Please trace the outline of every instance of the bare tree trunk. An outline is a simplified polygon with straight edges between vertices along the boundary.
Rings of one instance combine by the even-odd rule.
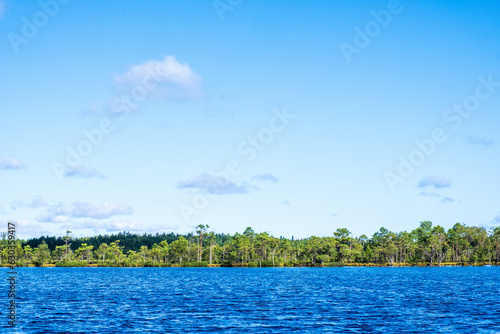
[[[441,266],[442,262],[445,258],[447,254],[447,251],[443,252],[438,256],[438,265]]]

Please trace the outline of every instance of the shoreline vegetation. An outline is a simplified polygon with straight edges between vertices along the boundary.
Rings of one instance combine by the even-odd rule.
[[[86,267],[100,267],[144,268],[152,268],[156,267],[161,268],[195,268],[193,267],[200,268],[204,267],[211,268],[256,268],[260,266],[252,263],[237,263],[229,265],[223,264],[210,264],[206,261],[180,264],[160,263],[149,263],[143,264],[139,263],[128,266],[120,264],[116,265],[110,264],[78,262],[77,263],[69,261],[67,262],[57,262],[54,264],[46,264],[38,266],[33,264],[26,265],[17,267]],[[429,263],[419,263],[415,264],[405,263],[399,263],[391,265],[390,263],[383,264],[379,263],[328,263],[321,265],[285,265],[282,263],[274,267],[275,268],[281,267],[310,268],[345,267],[398,267],[402,268],[413,267],[429,267]],[[500,266],[500,264],[494,263],[491,264],[479,262],[470,264],[458,262],[458,263],[450,262],[452,263],[443,263],[438,267],[472,267],[495,266]],[[262,267],[272,268],[273,266],[261,266]],[[9,267],[10,265],[4,264],[3,267]]]
[[[132,234],[128,232],[121,232],[117,234],[80,238],[73,238],[69,230],[64,237],[43,237],[26,240],[18,240],[15,249],[15,262],[18,267],[233,267],[390,267],[479,266],[500,264],[500,227],[493,228],[488,231],[483,227],[474,227],[458,223],[448,230],[429,221],[424,221],[415,229],[410,232],[392,232],[382,227],[369,239],[365,234],[354,238],[347,228],[339,228],[330,237],[312,237],[301,239],[274,237],[265,232],[257,233],[249,227],[242,233],[232,235],[211,232],[208,225],[198,225],[195,232],[183,235],[171,233],[165,234]],[[9,266],[9,248],[5,235],[0,242],[0,266]]]

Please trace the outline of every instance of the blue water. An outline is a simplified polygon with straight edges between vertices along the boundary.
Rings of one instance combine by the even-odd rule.
[[[1,270],[0,305],[2,312],[0,333],[210,333],[225,332],[284,333],[293,330],[298,332],[349,333],[500,333],[500,267],[465,267],[460,268],[19,268],[17,287],[18,291],[17,325],[13,328],[6,326],[7,288],[7,269]]]

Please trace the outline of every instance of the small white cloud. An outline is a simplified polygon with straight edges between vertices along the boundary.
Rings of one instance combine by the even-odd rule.
[[[48,205],[46,201],[40,196],[36,196],[32,201],[30,205],[30,207],[34,209],[46,206]]]
[[[287,200],[286,200],[282,202],[282,205],[290,205],[290,202]]]
[[[38,218],[37,220],[41,222],[63,223],[71,221],[72,219],[83,218],[102,219],[109,218],[116,215],[129,215],[133,213],[132,207],[122,203],[108,202],[104,202],[98,205],[94,205],[89,203],[79,201],[81,202],[75,202],[71,204],[59,203],[48,207],[46,215]]]
[[[177,187],[179,189],[197,189],[204,192],[211,194],[239,194],[248,193],[250,188],[255,189],[255,187],[252,187],[246,184],[242,184],[238,185],[222,177],[216,176],[206,173],[205,173],[198,176],[188,180],[178,182]]]
[[[443,197],[441,200],[441,202],[446,203],[453,203],[460,202],[452,198],[448,197]]]
[[[420,181],[417,186],[417,187],[422,188],[429,187],[433,187],[437,189],[449,187],[451,186],[451,181],[450,181],[444,177],[432,176],[428,176]]]
[[[34,209],[42,207],[48,206],[47,202],[40,196],[36,196],[31,202],[29,205],[30,208]]]
[[[80,227],[87,228],[92,228],[95,232],[104,231],[109,232],[132,231],[144,231],[144,224],[136,220],[122,221],[124,220],[114,220],[110,221],[98,221],[100,222],[92,221],[88,221],[83,223]]]
[[[95,169],[91,167],[79,166],[75,167],[68,167],[64,172],[64,176],[68,177],[77,178],[96,178],[105,179],[106,177],[100,173],[100,172]]]
[[[442,196],[438,194],[433,192],[421,192],[420,191],[419,196],[432,197],[440,197]]]
[[[77,224],[76,227],[80,229],[85,228],[92,229],[95,233],[106,232],[119,232],[128,231],[132,233],[146,233],[159,232],[167,230],[170,231],[179,229],[176,227],[172,227],[160,225],[146,226],[141,222],[136,220],[124,220],[114,219],[116,220],[104,221],[86,221],[81,224]],[[75,226],[71,227],[74,228]]]
[[[495,143],[491,140],[475,136],[468,136],[464,138],[464,141],[469,145],[473,146],[477,146],[488,147],[493,145]]]
[[[53,233],[46,229],[40,224],[26,220],[20,220],[11,222],[16,225],[16,235],[20,238],[26,239],[31,238],[35,238],[39,237],[43,235],[50,235]],[[4,226],[7,224],[3,224]]]
[[[9,157],[11,158],[6,158],[0,159],[0,169],[5,169],[16,170],[20,169],[25,168],[25,165],[24,164],[19,158],[15,157]]]
[[[40,196],[39,195],[35,197],[30,201],[26,201],[16,200],[12,202],[11,208],[12,210],[16,210],[19,208],[25,207],[27,208],[36,209],[41,207],[48,206],[47,202]]]
[[[279,181],[279,179],[270,173],[265,173],[261,174],[253,175],[252,180],[256,181],[267,182],[275,183]]]
[[[123,74],[115,76],[115,83],[119,90],[128,92],[134,95],[134,90],[139,91],[145,92],[150,95],[153,91],[158,92],[162,95],[168,98],[183,98],[196,97],[201,95],[201,77],[194,72],[187,63],[180,64],[174,56],[165,56],[162,61],[153,60],[137,65],[133,65],[129,67],[128,71]]]

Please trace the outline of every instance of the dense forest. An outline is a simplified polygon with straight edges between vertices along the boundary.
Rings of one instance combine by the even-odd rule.
[[[311,237],[298,240],[274,237],[265,232],[257,233],[249,227],[242,233],[230,234],[217,234],[210,231],[208,225],[198,225],[195,232],[186,235],[172,234],[150,234],[138,235],[125,232],[114,235],[97,236],[85,238],[73,238],[70,231],[63,237],[43,237],[26,240],[18,240],[15,249],[15,258],[18,266],[125,266],[129,267],[142,266],[237,266],[260,267],[289,266],[328,266],[361,265],[403,266],[416,265],[434,266],[449,265],[500,265],[500,226],[487,231],[484,227],[473,227],[458,223],[448,230],[438,225],[434,227],[431,221],[423,221],[414,231],[394,233],[382,227],[370,238],[365,235],[353,237],[347,228],[338,228],[330,237]],[[9,254],[5,233],[0,243],[0,263],[6,265]]]

